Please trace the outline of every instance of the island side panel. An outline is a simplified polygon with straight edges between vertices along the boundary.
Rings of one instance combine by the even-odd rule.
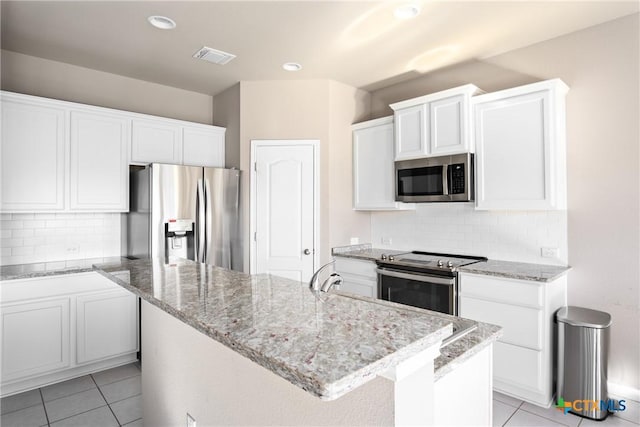
[[[394,382],[381,377],[376,378],[335,401],[322,401],[180,321],[147,302],[142,303],[142,381],[143,413],[145,425],[160,426],[186,425],[186,413],[190,414],[199,425],[368,425],[394,425]]]
[[[493,344],[491,344],[436,381],[434,385],[434,425],[443,426],[453,426],[492,425],[493,391]]]

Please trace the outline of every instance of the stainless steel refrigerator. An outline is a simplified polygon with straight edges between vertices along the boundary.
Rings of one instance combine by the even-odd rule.
[[[242,243],[239,226],[239,207],[240,171],[235,169],[211,168],[173,165],[155,163],[143,168],[132,167],[130,174],[130,210],[123,225],[125,251],[128,256],[139,258],[160,257],[165,259],[172,256],[185,258],[234,270],[242,271]]]

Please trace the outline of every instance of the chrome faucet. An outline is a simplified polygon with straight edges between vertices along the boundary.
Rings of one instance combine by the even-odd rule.
[[[311,291],[317,292],[319,291],[324,292],[328,292],[333,286],[338,285],[342,283],[342,277],[338,273],[334,272],[320,285],[319,280],[319,274],[327,267],[335,262],[334,260],[320,267],[314,274],[311,279],[309,283],[309,287]]]

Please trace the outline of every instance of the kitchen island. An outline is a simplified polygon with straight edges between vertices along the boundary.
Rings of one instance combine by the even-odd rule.
[[[168,264],[158,260],[124,260],[95,266],[99,272],[142,298],[142,359],[144,420],[150,425],[184,425],[187,412],[201,425],[260,424],[428,425],[434,423],[434,359],[439,356],[441,341],[452,333],[452,322],[445,317],[431,315],[426,311],[333,293],[315,295],[304,284],[270,275],[248,275],[185,260],[175,260]],[[487,406],[491,401],[491,345],[497,333],[490,333],[482,341],[482,349],[473,358],[476,362],[470,384],[459,385],[487,396]],[[491,407],[479,412],[483,422],[491,422]]]

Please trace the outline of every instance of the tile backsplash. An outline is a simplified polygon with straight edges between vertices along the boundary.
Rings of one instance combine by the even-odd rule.
[[[121,256],[121,213],[21,213],[19,214],[0,214],[0,265],[7,265],[116,256]]]
[[[374,247],[386,247],[403,250],[415,250],[484,256],[493,259],[548,264],[567,265],[567,211],[476,211],[472,203],[448,203],[446,204],[417,204],[416,211],[375,212],[371,213],[371,238]],[[558,258],[541,257],[541,250],[543,248],[558,248]]]

